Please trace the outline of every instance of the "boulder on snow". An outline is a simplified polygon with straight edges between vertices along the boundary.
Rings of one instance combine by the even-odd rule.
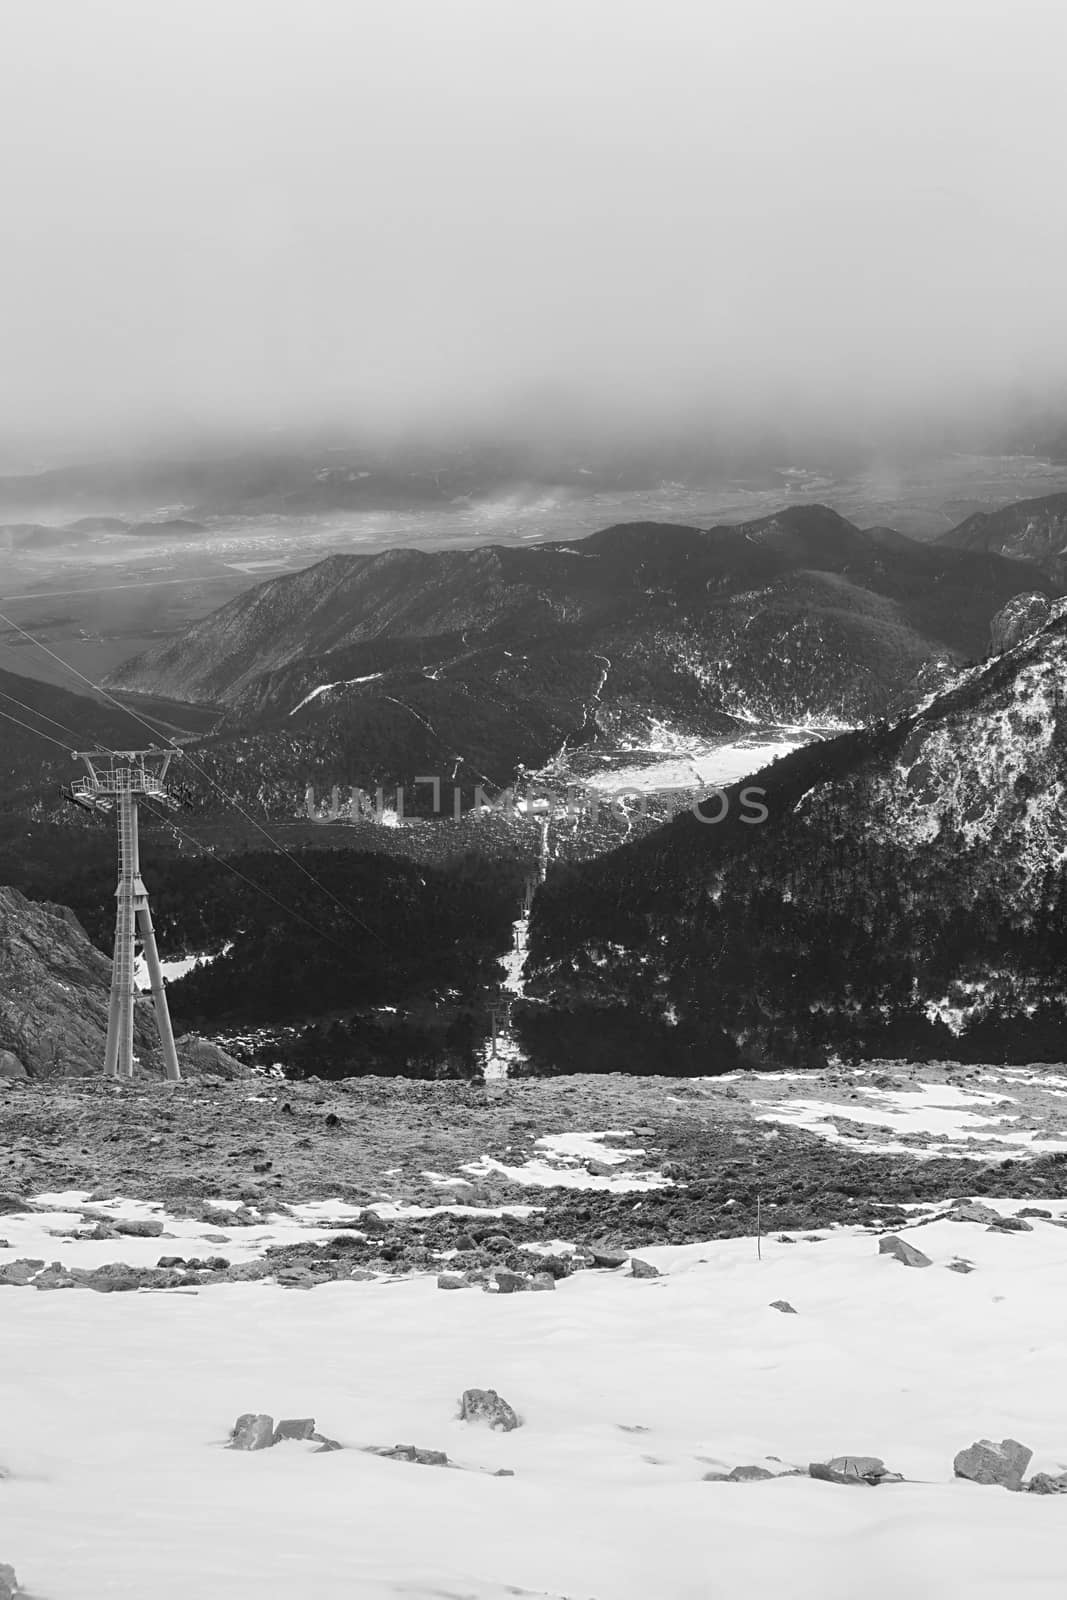
[[[1038,630],[1047,621],[1051,611],[1051,602],[1046,595],[1036,592],[1023,592],[1013,597],[992,618],[990,626],[990,654],[998,654],[1009,649]]]
[[[790,1314],[797,1314],[796,1309],[787,1300],[777,1300],[768,1304],[771,1308],[776,1309],[783,1313]]]
[[[631,1257],[631,1277],[645,1279],[657,1278],[661,1275],[659,1269],[652,1264],[638,1257]]]
[[[119,1218],[114,1221],[112,1225],[116,1233],[120,1235],[145,1238],[160,1237],[164,1231],[163,1221],[156,1219],[130,1218]]]
[[[873,1486],[883,1483],[903,1481],[901,1474],[890,1472],[881,1458],[858,1456],[843,1456],[832,1458],[824,1463],[810,1463],[809,1475],[814,1478],[836,1483],[853,1484],[863,1483]]]
[[[272,1442],[276,1444],[285,1440],[308,1440],[315,1437],[315,1418],[310,1418],[281,1419],[274,1430]]]
[[[229,1448],[237,1450],[253,1451],[269,1447],[274,1443],[274,1419],[266,1414],[247,1414],[239,1415],[232,1431]]]
[[[17,1600],[23,1593],[20,1587],[13,1567],[5,1563],[0,1563],[0,1600]]]
[[[1011,1490],[1018,1490],[1033,1453],[1030,1449],[1013,1439],[1004,1439],[999,1444],[983,1438],[956,1455],[953,1465],[954,1475],[981,1484],[999,1484]]]
[[[987,1231],[1011,1232],[1034,1231],[1031,1223],[1016,1215],[1004,1215],[997,1217],[995,1221],[991,1223]]]
[[[460,1401],[460,1420],[487,1423],[490,1428],[505,1431],[512,1431],[521,1425],[520,1419],[512,1407],[495,1391],[472,1388],[464,1391]]]
[[[367,1447],[369,1452],[390,1459],[402,1460],[418,1464],[447,1467],[452,1465],[446,1453],[442,1451],[400,1444],[391,1447],[377,1446]]]
[[[456,1272],[441,1272],[437,1278],[437,1288],[445,1290],[452,1290],[465,1288],[471,1286],[471,1281],[466,1273]]]
[[[996,1210],[979,1202],[965,1201],[954,1205],[948,1215],[947,1220],[964,1222],[968,1221],[989,1224],[998,1222],[1000,1215]]]
[[[903,1264],[910,1267],[925,1267],[932,1264],[931,1259],[921,1251],[895,1235],[883,1236],[879,1241],[879,1254],[892,1256]]]

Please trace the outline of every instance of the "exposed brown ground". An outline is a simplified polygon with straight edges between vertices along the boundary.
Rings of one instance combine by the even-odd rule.
[[[858,1076],[836,1072],[777,1079],[746,1077],[731,1082],[601,1076],[512,1082],[499,1088],[390,1079],[298,1084],[270,1080],[149,1082],[123,1086],[87,1081],[8,1086],[0,1095],[0,1190],[25,1195],[72,1189],[174,1202],[229,1198],[264,1204],[337,1197],[356,1202],[381,1199],[438,1204],[451,1199],[479,1205],[524,1202],[547,1205],[546,1230],[579,1211],[615,1230],[675,1238],[748,1231],[759,1194],[765,1225],[796,1228],[873,1220],[895,1203],[968,1194],[1067,1196],[1067,1158],[1050,1153],[1028,1160],[1019,1147],[982,1141],[967,1160],[879,1153],[870,1144],[899,1136],[842,1123],[843,1143],[757,1119],[768,1103],[809,1097],[859,1109],[880,1104],[874,1081],[908,1089],[930,1083],[960,1087],[1011,1097],[989,1114],[1012,1115],[1011,1130],[1067,1138],[1067,1093],[1008,1077],[991,1082],[969,1071],[891,1066]],[[644,1153],[630,1167],[666,1171],[675,1186],[634,1195],[518,1186],[502,1175],[476,1181],[472,1188],[441,1191],[424,1174],[459,1175],[463,1164],[489,1155],[515,1167],[534,1154],[537,1139],[562,1132],[628,1130]],[[904,1134],[904,1142],[932,1151],[937,1137]],[[1036,1078],[1056,1069],[1034,1068]]]

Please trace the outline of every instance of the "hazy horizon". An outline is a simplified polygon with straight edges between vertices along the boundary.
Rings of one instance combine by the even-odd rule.
[[[0,17],[0,103],[6,215],[1,322],[0,448],[26,439],[81,442],[327,426],[490,435],[495,427],[625,438],[646,430],[795,428],[875,435],[1061,402],[1067,390],[1067,314],[1061,284],[1067,227],[1062,201],[1064,13],[1042,2],[857,6],[854,0],[755,0],[742,9],[700,0],[579,0],[569,5],[511,0],[196,0],[147,8],[141,0],[9,0]]]

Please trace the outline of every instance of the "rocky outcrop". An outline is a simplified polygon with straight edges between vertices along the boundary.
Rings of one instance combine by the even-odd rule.
[[[955,1476],[986,1485],[997,1484],[1014,1491],[1019,1489],[1033,1453],[1029,1448],[1017,1441],[1009,1438],[996,1443],[987,1439],[979,1440],[956,1455],[953,1465]]]
[[[990,627],[990,655],[999,654],[1009,649],[1038,630],[1049,618],[1052,607],[1048,596],[1038,592],[1025,592],[1014,597],[994,615]]]
[[[990,513],[978,512],[941,537],[936,543],[1033,563],[1061,582],[1067,575],[1067,494],[1059,493],[1048,496],[1023,500]]]
[[[239,1061],[215,1043],[196,1035],[188,1034],[176,1040],[176,1050],[183,1077],[214,1076],[229,1079],[242,1076],[246,1070]]]
[[[31,1078],[58,1076],[73,1077],[97,1074],[102,1068],[106,1039],[111,963],[92,943],[69,908],[29,900],[15,888],[0,886],[0,1048],[15,1057]],[[137,1006],[135,1050],[146,1058],[154,1039],[149,1005],[141,1001]]]

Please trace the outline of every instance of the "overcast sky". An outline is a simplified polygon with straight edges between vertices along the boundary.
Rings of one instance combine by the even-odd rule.
[[[0,428],[112,423],[483,417],[521,401],[551,409],[569,399],[594,414],[684,415],[726,397],[737,411],[770,415],[797,407],[876,415],[883,406],[961,405],[980,391],[1059,378],[1067,359],[1067,12],[1058,0],[2,0],[0,7],[0,362]]]

